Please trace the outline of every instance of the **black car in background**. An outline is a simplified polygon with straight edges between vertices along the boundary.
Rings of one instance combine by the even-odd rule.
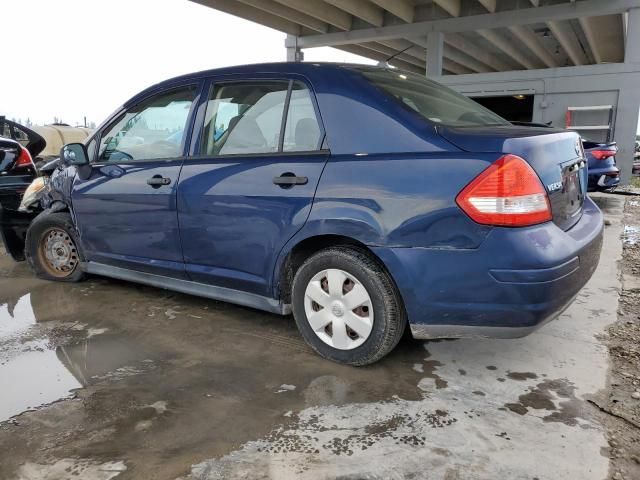
[[[18,210],[23,194],[37,175],[37,169],[33,160],[33,155],[29,149],[29,145],[24,146],[18,141],[0,136],[0,206],[6,210]]]
[[[38,174],[35,159],[46,147],[46,142],[43,137],[25,126],[0,116],[0,205],[3,209],[14,211],[18,210],[23,194]]]
[[[36,158],[45,148],[47,144],[44,138],[39,134],[27,127],[14,121],[8,120],[3,116],[0,115],[0,137],[11,139],[18,142],[30,152],[32,158],[36,163]]]
[[[46,142],[41,136],[24,126],[0,117],[0,232],[5,241],[8,250],[16,259],[24,256],[19,246],[24,237],[30,216],[18,211],[24,194],[27,189],[38,176],[38,170],[33,159],[46,147]],[[10,247],[14,245],[18,246],[15,250]]]

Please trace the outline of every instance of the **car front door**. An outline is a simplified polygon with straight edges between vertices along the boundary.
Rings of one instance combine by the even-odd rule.
[[[73,186],[72,205],[87,260],[93,263],[136,270],[143,272],[185,278],[176,207],[176,192],[187,141],[193,107],[200,86],[189,84],[168,89],[145,99],[121,113],[102,130],[97,151],[88,178],[76,178]]]
[[[199,110],[201,132],[193,143],[194,155],[185,161],[178,186],[178,213],[186,271],[192,280],[269,297],[274,262],[283,246],[304,224],[310,212],[316,187],[328,156],[321,148],[324,136],[313,94],[302,80],[263,79],[248,81],[213,80]]]

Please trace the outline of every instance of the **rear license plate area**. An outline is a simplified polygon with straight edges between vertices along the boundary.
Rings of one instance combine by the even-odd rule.
[[[584,202],[586,191],[586,169],[585,162],[581,160],[576,162],[575,160],[562,167],[562,182],[563,186],[562,193],[564,197],[564,201],[566,206],[566,212],[569,217],[576,215],[581,211]]]

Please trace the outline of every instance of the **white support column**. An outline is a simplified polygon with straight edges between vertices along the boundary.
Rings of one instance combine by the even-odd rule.
[[[621,184],[628,184],[631,178],[635,147],[635,140],[638,129],[638,118],[640,111],[640,89],[635,88],[620,89],[615,124],[615,139],[618,144],[619,152],[616,157],[617,164],[621,171]],[[625,63],[634,64],[640,64],[640,8],[630,9],[628,16],[627,36],[625,58]]]
[[[304,59],[304,54],[301,48],[297,46],[297,41],[298,37],[292,35],[288,35],[285,42],[286,54],[286,58],[287,62],[302,62]]]
[[[640,113],[640,91],[636,88],[626,88],[619,91],[617,110],[616,114],[614,139],[617,143],[618,147],[618,153],[616,156],[616,163],[621,172],[621,183],[625,185],[629,184],[632,175],[632,171],[635,149],[635,140],[638,129],[638,117]]]
[[[430,77],[438,77],[442,75],[443,71],[443,56],[444,44],[443,40],[444,36],[442,32],[430,32],[427,37],[427,42],[426,75]]]
[[[625,63],[640,63],[640,8],[636,8],[629,10],[627,18],[627,35],[626,40]]]

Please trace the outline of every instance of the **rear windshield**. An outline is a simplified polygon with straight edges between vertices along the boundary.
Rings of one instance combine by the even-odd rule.
[[[424,118],[436,124],[455,127],[501,125],[510,125],[509,122],[472,100],[423,76],[402,71],[378,68],[356,68],[367,80]]]

